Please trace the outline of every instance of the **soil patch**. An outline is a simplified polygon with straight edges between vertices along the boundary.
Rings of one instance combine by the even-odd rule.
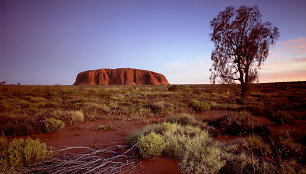
[[[109,145],[113,144],[120,145],[125,145],[125,136],[129,134],[133,131],[141,128],[150,123],[154,123],[163,121],[163,118],[158,118],[150,117],[145,120],[133,120],[127,121],[128,118],[124,117],[115,116],[110,120],[98,120],[100,121],[89,122],[77,125],[67,126],[62,130],[56,133],[51,133],[37,134],[30,137],[37,138],[42,141],[46,143],[48,147],[61,148],[67,147],[86,146],[91,146],[96,144],[103,145]],[[180,173],[178,166],[179,160],[168,159],[163,157],[159,157],[151,160],[143,159],[139,156],[140,162],[133,173],[149,173]],[[111,124],[114,129],[105,131],[97,130],[98,125],[104,125],[106,124]],[[62,155],[66,155],[72,153],[79,153],[87,149],[75,149],[69,152]]]

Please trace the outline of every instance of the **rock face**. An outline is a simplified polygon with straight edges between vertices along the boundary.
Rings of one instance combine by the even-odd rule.
[[[168,84],[168,82],[164,75],[150,71],[137,69],[125,68],[119,68],[117,69],[104,69],[92,70],[81,72],[78,74],[75,82],[74,85],[79,85],[83,84],[92,85],[151,85]]]

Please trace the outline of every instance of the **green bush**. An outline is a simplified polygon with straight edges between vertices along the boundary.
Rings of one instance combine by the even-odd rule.
[[[138,130],[137,130],[133,132],[129,135],[126,137],[126,141],[130,144],[133,145],[137,143],[138,139],[142,136],[154,131],[154,132],[159,133],[160,133],[166,128],[166,124],[162,123],[164,124],[158,124],[148,125],[143,128],[144,129]]]
[[[191,125],[196,126],[198,124],[198,120],[196,120],[193,116],[186,114],[184,114],[184,115],[172,117],[167,118],[167,120],[166,121],[170,123],[177,123],[183,125]]]
[[[0,164],[4,166],[19,167],[25,166],[30,164],[44,160],[49,154],[46,149],[46,144],[42,143],[38,140],[33,140],[29,138],[25,140],[21,139],[15,139],[10,142],[7,146],[1,150],[0,160]]]
[[[136,144],[139,149],[141,155],[145,158],[151,158],[158,155],[164,154],[169,157],[182,159],[182,161],[179,165],[181,170],[185,173],[202,173],[209,172],[211,173],[216,172],[223,166],[225,162],[220,158],[220,151],[217,146],[209,136],[208,131],[199,129],[199,127],[188,125],[183,126],[183,125],[176,123],[172,123],[166,122],[162,124],[152,125],[141,130],[133,132],[127,139],[131,142],[137,140],[137,144]],[[157,129],[157,132],[152,131]],[[140,136],[140,138],[136,138]]]
[[[249,145],[250,141],[246,138],[240,138],[230,141],[223,141],[219,145],[220,150],[221,148],[221,159],[225,160],[226,164],[221,168],[219,172],[222,173],[226,174],[239,173],[253,173],[255,170],[255,173],[275,173],[275,172],[277,168],[276,164],[270,161],[269,159],[260,157],[255,153],[251,153],[253,152],[248,145]],[[258,148],[254,147],[253,147],[255,151]]]
[[[198,136],[197,136],[186,142],[185,146],[185,150],[184,154],[182,158],[182,162],[179,164],[180,168],[183,173],[193,173],[197,174],[206,173],[216,173],[225,165],[225,161],[221,159],[220,155],[221,153],[220,149],[216,146],[210,143],[213,143],[206,140],[208,140],[205,135],[203,140],[202,135]]]
[[[203,130],[207,130],[211,135],[215,135],[217,131],[216,130],[214,127],[208,125],[207,122],[205,122],[201,120],[197,119],[191,115],[187,114],[184,114],[180,116],[170,117],[166,120],[166,121],[170,123],[176,123],[184,126],[188,125],[198,127]]]
[[[161,156],[166,144],[162,136],[161,135],[154,132],[152,132],[148,134],[140,137],[136,145],[138,147],[139,151],[143,158],[147,158],[148,159],[153,158],[157,156]]]
[[[209,104],[206,102],[201,102],[197,100],[190,100],[189,105],[190,106],[197,112],[201,112],[210,110],[210,104]]]
[[[166,141],[166,146],[164,150],[164,154],[169,157],[173,158],[178,159],[182,158],[184,150],[184,145],[188,139],[188,138],[190,138],[185,135],[180,134],[176,135],[169,135],[165,134],[164,137]]]
[[[164,139],[166,140],[165,155],[170,156],[168,157],[179,158],[183,160],[179,165],[182,172],[185,173],[213,173],[218,171],[224,164],[220,157],[220,151],[217,146],[213,142],[206,130],[202,130],[198,127],[188,125],[184,126],[174,123],[172,123],[170,128],[163,132]]]
[[[46,132],[50,133],[60,131],[65,125],[65,123],[63,121],[56,119],[52,117],[45,120],[45,128]]]
[[[167,144],[167,145],[164,152],[166,156],[174,158],[182,158],[184,153],[185,147],[186,142],[190,140],[191,137],[196,135],[200,133],[202,130],[197,127],[189,126],[183,126],[179,124],[175,123],[171,123],[173,124],[169,124],[168,127],[167,131],[163,132],[164,139],[166,140]]]
[[[84,113],[81,111],[70,111],[69,114],[71,118],[71,122],[72,124],[76,123],[80,123],[84,121]]]
[[[169,115],[174,111],[173,105],[171,103],[167,103],[164,101],[159,101],[157,102],[152,102],[147,105],[147,108],[149,108],[153,114],[162,116]]]

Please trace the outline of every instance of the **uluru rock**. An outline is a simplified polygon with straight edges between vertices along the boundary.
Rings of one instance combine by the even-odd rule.
[[[119,68],[117,69],[102,69],[92,70],[81,72],[78,74],[75,82],[74,85],[79,85],[83,84],[92,85],[151,85],[168,84],[168,82],[164,75],[155,72],[144,70],[128,68]]]

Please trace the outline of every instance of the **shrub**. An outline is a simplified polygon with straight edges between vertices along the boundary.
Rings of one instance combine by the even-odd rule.
[[[273,122],[275,122],[279,124],[293,124],[294,119],[295,118],[288,113],[289,112],[281,111],[276,111],[278,112],[274,112],[268,116],[269,120]]]
[[[300,166],[302,165],[298,163],[294,160],[292,159],[290,160],[282,160],[279,165],[279,167],[276,171],[276,173],[283,174],[304,174],[306,173],[305,164],[304,167]]]
[[[54,101],[50,102],[46,102],[45,104],[45,107],[56,108],[60,106],[61,105],[56,102],[52,102]]]
[[[144,134],[144,131],[142,130],[138,130],[134,131],[125,138],[128,143],[132,145],[135,145],[140,137]]]
[[[166,121],[170,123],[176,123],[185,126],[187,125],[194,126],[198,127],[203,130],[207,130],[211,135],[215,135],[216,133],[216,129],[213,127],[208,125],[207,122],[203,122],[202,120],[197,119],[191,115],[187,114],[184,114],[184,115],[173,117],[169,117]]]
[[[271,155],[272,151],[270,145],[265,142],[262,137],[253,134],[244,139],[243,147],[248,151],[252,151],[259,155],[264,156]]]
[[[19,105],[21,109],[22,108],[26,108],[30,106],[31,104],[29,101],[20,99],[19,100],[15,100],[11,103],[13,103],[13,105],[17,106],[15,105]]]
[[[0,112],[12,111],[16,110],[16,106],[13,106],[9,104],[4,102],[5,101],[1,101],[0,104]]]
[[[158,156],[162,155],[162,153],[166,145],[166,144],[162,136],[161,135],[154,132],[152,132],[148,134],[140,137],[136,145],[139,149],[139,151],[142,156],[143,157],[148,159],[153,158],[156,156]]]
[[[29,100],[29,101],[34,103],[45,102],[48,100],[42,97],[31,97]]]
[[[208,132],[206,130],[202,130],[198,127],[192,126],[191,125],[183,126],[175,123],[170,125],[172,126],[162,133],[166,141],[165,154],[170,157],[179,158],[183,160],[179,165],[182,172],[185,173],[213,173],[218,171],[224,164],[220,157],[220,151],[209,136]]]
[[[84,113],[81,111],[70,111],[69,114],[71,118],[71,123],[79,123],[84,121]]]
[[[159,133],[160,133],[166,128],[166,124],[154,124],[152,125],[148,125],[146,126],[142,129],[141,130],[137,130],[133,132],[129,135],[126,137],[126,141],[130,144],[133,145],[137,143],[138,139],[142,136],[154,131],[154,132]]]
[[[182,158],[185,147],[186,142],[190,140],[192,137],[196,136],[202,132],[205,132],[207,136],[209,136],[208,135],[207,131],[202,131],[200,128],[188,125],[187,126],[183,126],[179,124],[175,123],[167,123],[167,130],[164,131],[163,134],[165,141],[166,139],[167,145],[165,149],[165,155],[170,157],[177,158]]]
[[[243,108],[252,114],[252,115],[259,116],[265,116],[266,112],[265,114],[265,110],[264,106],[263,106],[259,104],[251,104],[246,106]]]
[[[210,110],[210,104],[209,104],[205,102],[201,102],[197,100],[190,100],[189,105],[190,106],[197,112],[201,112]]]
[[[45,102],[36,102],[38,103],[33,103],[31,106],[34,108],[44,108],[46,104]]]
[[[270,134],[270,133],[267,127],[263,125],[259,124],[259,122],[253,119],[251,114],[247,112],[243,111],[244,112],[235,112],[229,113],[225,115],[213,122],[214,126],[217,127],[221,134],[240,135],[246,135],[250,133],[255,133],[266,136]]]
[[[147,107],[150,109],[153,114],[162,115],[168,115],[173,111],[173,107],[172,105],[167,103],[163,101],[158,101],[160,102],[154,102],[150,103]]]
[[[299,143],[295,142],[292,135],[287,131],[282,131],[273,139],[275,139],[275,143],[282,158],[289,159],[295,159],[304,163],[305,163],[304,154],[304,147]]]
[[[167,120],[166,121],[170,123],[177,123],[183,125],[193,125],[195,126],[198,122],[193,116],[186,114],[184,114],[184,115],[172,117],[167,118]]]
[[[49,154],[46,149],[46,147],[45,143],[42,143],[38,140],[33,140],[29,138],[25,140],[21,139],[15,139],[11,141],[7,147],[3,150],[2,151],[0,157],[0,161],[1,165],[5,166],[20,167],[28,165],[45,159]]]
[[[0,151],[6,147],[8,143],[6,139],[7,138],[4,138],[0,137]]]
[[[65,125],[65,123],[63,121],[56,119],[52,117],[45,120],[45,128],[46,132],[50,133],[60,131]]]
[[[189,137],[185,136],[187,135],[180,134],[176,135],[174,134],[166,134],[165,133],[164,138],[166,141],[166,146],[164,150],[164,154],[169,157],[173,158],[178,159],[182,158],[184,150],[184,146]]]
[[[137,142],[137,146],[139,149],[141,155],[145,158],[151,158],[158,155],[162,154],[163,151],[166,156],[170,157],[182,159],[182,161],[179,165],[181,170],[185,173],[195,173],[216,172],[224,165],[224,161],[220,157],[220,151],[217,146],[209,136],[208,132],[206,130],[202,130],[198,127],[189,125],[184,126],[177,123],[170,123],[166,122],[162,124],[152,125],[148,128],[147,126],[144,130],[136,131],[130,135],[128,139],[132,140],[138,139],[134,137],[140,137]],[[153,131],[152,132],[153,128],[158,131],[158,133]],[[146,146],[142,147],[143,144],[146,144]],[[151,132],[147,134],[145,133],[151,131]]]
[[[220,149],[216,147],[216,146],[212,144],[208,144],[207,139],[203,140],[201,136],[198,136],[186,142],[185,149],[186,149],[182,158],[182,162],[179,164],[180,168],[183,173],[193,173],[197,174],[204,173],[216,173],[225,165],[225,161],[221,159],[220,155],[221,153]]]
[[[177,90],[182,88],[182,86],[180,85],[171,85],[168,89],[168,91],[177,91]]]
[[[222,104],[212,103],[211,106],[211,108],[209,109],[214,110],[227,110],[236,111],[241,109],[242,107],[242,106],[235,104]]]
[[[243,105],[245,102],[243,98],[242,97],[239,97],[235,98],[235,103],[241,105]]]
[[[276,164],[272,162],[266,158],[262,158],[254,153],[252,155],[252,151],[247,149],[245,145],[245,144],[249,142],[246,138],[240,138],[235,140],[234,140],[226,142],[226,141],[222,142],[222,144],[219,144],[219,148],[220,148],[222,152],[221,155],[221,159],[225,160],[226,164],[221,168],[219,172],[222,173],[228,174],[237,173],[253,173],[255,170],[255,173],[275,173],[276,168],[277,170]]]
[[[79,109],[85,104],[82,102],[76,102],[74,103],[73,104],[73,108],[75,109]]]

